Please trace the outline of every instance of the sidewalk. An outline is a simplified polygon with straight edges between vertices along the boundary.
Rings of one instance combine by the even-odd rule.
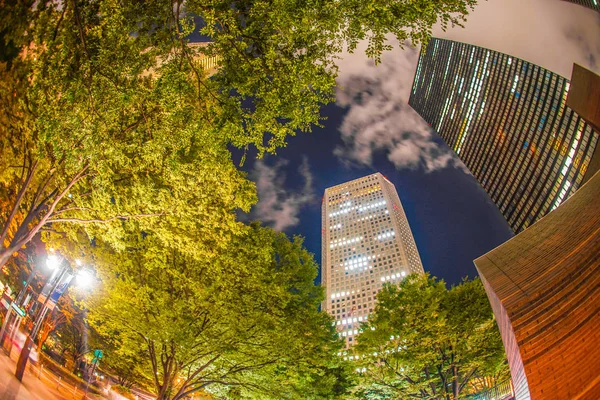
[[[14,375],[16,367],[16,362],[0,351],[0,399],[5,400],[81,400],[84,395],[84,388],[77,388],[66,384],[62,382],[53,374],[45,370],[40,371],[36,368],[36,372],[32,373],[31,369],[28,367],[23,377],[23,381],[19,382]],[[96,396],[88,395],[88,399],[100,399]]]

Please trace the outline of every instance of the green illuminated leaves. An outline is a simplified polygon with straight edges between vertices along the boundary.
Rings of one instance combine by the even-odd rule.
[[[243,233],[229,237],[226,249],[204,260],[196,260],[173,249],[164,248],[154,236],[130,235],[128,252],[120,253],[100,242],[90,248],[102,282],[87,301],[91,323],[100,333],[144,354],[142,365],[148,377],[156,377],[153,384],[161,399],[177,399],[194,392],[212,387],[218,391],[239,386],[244,393],[260,393],[260,398],[281,398],[278,394],[309,391],[307,380],[319,380],[336,364],[335,356],[341,345],[337,338],[329,316],[317,310],[323,298],[323,289],[313,284],[318,267],[299,239],[289,241],[284,235],[255,225],[245,229]]]
[[[473,384],[475,377],[484,377],[490,380],[505,379],[508,371],[501,339],[485,292],[479,280],[467,281],[448,290],[443,282],[431,277],[412,274],[398,285],[388,285],[377,295],[378,303],[374,313],[358,338],[355,354],[366,355],[358,364],[367,371],[363,374],[363,383],[355,389],[359,395],[366,396],[370,393],[389,392],[389,398],[404,398],[408,397],[456,399],[463,398],[465,394],[484,389]]]

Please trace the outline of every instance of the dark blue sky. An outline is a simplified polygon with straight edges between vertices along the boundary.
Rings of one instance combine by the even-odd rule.
[[[432,139],[440,146],[441,154],[451,151],[434,135],[431,140],[423,121],[405,110],[417,62],[417,51],[394,51],[384,54],[382,64],[376,67],[365,59],[363,42],[353,58],[344,53],[340,61],[341,73],[337,83],[349,95],[338,97],[338,103],[348,106],[351,111],[329,104],[322,113],[329,118],[322,129],[290,138],[288,147],[280,150],[277,157],[267,157],[262,168],[257,169],[253,160],[248,160],[244,170],[253,171],[252,178],[279,176],[281,180],[273,183],[276,188],[253,210],[253,215],[273,226],[280,223],[287,213],[294,225],[287,217],[285,233],[304,235],[306,246],[321,263],[321,199],[325,188],[378,171],[394,183],[402,201],[426,271],[444,279],[449,283],[456,283],[466,276],[473,277],[476,273],[472,260],[506,241],[513,234],[496,207],[472,176],[453,166],[446,168],[399,169],[395,166],[411,165],[410,155],[420,153],[416,159],[432,161],[437,156],[428,146]],[[453,27],[444,32],[435,26],[434,36],[465,42],[516,56],[569,78],[573,61],[600,74],[600,43],[597,39],[600,25],[597,14],[584,7],[564,1],[528,0],[489,0],[478,4],[463,27]],[[347,145],[349,137],[354,142],[346,155],[363,160],[362,167],[348,167],[334,155],[334,150]],[[364,144],[385,149],[371,154],[371,161],[364,163],[364,154],[352,150],[364,150]],[[274,206],[273,197],[287,201],[286,205],[298,211],[291,214],[286,210],[269,210]],[[306,196],[305,177],[302,167],[307,165],[312,177],[312,196]],[[414,128],[416,134],[404,142],[397,139]],[[395,165],[388,161],[389,150],[398,151],[389,158],[395,159]]]
[[[344,145],[339,130],[346,110],[332,104],[324,108],[323,113],[328,118],[324,123],[324,128],[317,128],[311,133],[305,133],[289,139],[288,147],[280,150],[277,156],[267,156],[264,161],[266,166],[277,166],[276,171],[284,183],[281,196],[293,196],[305,190],[305,177],[298,171],[306,158],[313,179],[312,186],[314,197],[300,208],[297,225],[287,227],[284,231],[290,235],[298,234],[305,237],[305,245],[320,264],[321,256],[321,201],[325,188],[379,171],[395,184],[412,230],[425,270],[451,284],[458,283],[464,276],[474,277],[476,273],[472,260],[501,244],[512,236],[512,232],[496,207],[472,176],[455,167],[449,167],[426,173],[425,168],[411,169],[397,169],[387,158],[385,152],[375,153],[371,167],[349,166],[333,154],[335,147]],[[255,162],[251,159],[243,168],[249,171],[253,169]],[[446,147],[442,141],[438,140],[440,146]],[[281,159],[288,160],[282,166]],[[252,177],[257,178],[256,171]]]

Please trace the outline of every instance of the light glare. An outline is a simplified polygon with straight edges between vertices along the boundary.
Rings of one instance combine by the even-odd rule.
[[[93,282],[93,276],[90,271],[86,270],[80,270],[77,274],[76,279],[77,285],[82,288],[87,288],[91,286]]]
[[[51,270],[55,270],[59,265],[59,260],[57,256],[55,255],[49,255],[47,258],[47,267]]]

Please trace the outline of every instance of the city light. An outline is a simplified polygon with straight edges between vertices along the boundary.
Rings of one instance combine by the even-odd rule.
[[[60,263],[58,256],[52,254],[47,257],[47,261],[46,263],[47,267],[51,270],[54,270],[59,267]]]
[[[76,278],[76,285],[82,288],[87,288],[91,286],[93,282],[94,278],[93,274],[88,270],[83,269],[78,272]]]

